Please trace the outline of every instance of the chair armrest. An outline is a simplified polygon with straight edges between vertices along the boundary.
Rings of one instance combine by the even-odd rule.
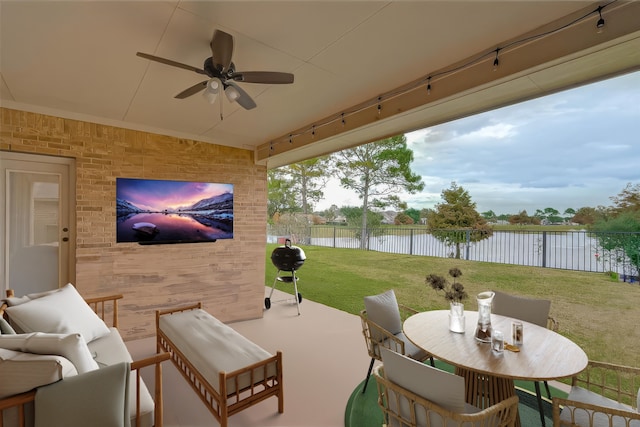
[[[517,396],[512,396],[478,412],[470,414],[452,412],[434,403],[387,379],[385,375],[383,366],[377,366],[373,372],[378,388],[378,404],[382,410],[387,422],[393,422],[404,425],[415,425],[419,416],[428,416],[440,421],[442,425],[460,427],[472,426],[485,426],[508,427],[515,426],[518,412],[518,404],[519,400]]]
[[[572,377],[572,386],[578,386],[604,396],[615,401],[626,404],[637,410],[637,394],[640,387],[640,368],[626,366],[597,361],[589,361],[586,369],[576,376]]]
[[[136,384],[136,427],[139,427],[140,421],[140,395],[141,369],[145,367],[155,366],[154,379],[154,405],[155,409],[154,414],[154,427],[163,427],[163,400],[162,377],[162,372],[161,363],[169,359],[171,355],[168,353],[159,353],[143,359],[137,360],[131,363],[131,371],[135,372]]]
[[[409,315],[417,314],[419,311],[411,307],[399,303],[398,305],[399,309]]]
[[[381,357],[379,347],[381,346],[392,350],[401,354],[405,354],[404,342],[376,323],[368,318],[366,314],[366,309],[360,312],[364,337],[366,342],[370,357],[381,360]]]
[[[604,425],[622,425],[629,426],[632,420],[640,420],[640,413],[636,412],[597,405],[584,402],[566,399],[557,397],[552,397],[552,405],[553,427],[559,427],[566,426],[573,427],[577,425],[584,427],[594,427]],[[559,418],[562,412],[564,419]]]

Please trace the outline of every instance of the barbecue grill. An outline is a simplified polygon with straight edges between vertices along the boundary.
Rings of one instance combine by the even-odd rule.
[[[278,270],[276,277],[274,280],[269,296],[265,298],[265,308],[270,309],[272,303],[271,299],[274,290],[278,282],[289,283],[293,283],[294,287],[294,297],[297,307],[298,315],[300,315],[299,305],[302,300],[302,296],[297,289],[297,283],[298,279],[296,275],[296,271],[303,266],[306,259],[306,255],[302,249],[296,246],[291,246],[291,239],[285,239],[285,245],[275,248],[271,255],[271,259],[273,264]]]

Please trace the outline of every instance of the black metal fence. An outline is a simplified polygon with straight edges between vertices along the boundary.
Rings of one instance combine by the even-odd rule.
[[[640,233],[602,233],[586,231],[494,231],[488,237],[469,230],[442,230],[430,232],[424,228],[380,228],[366,230],[363,238],[361,229],[336,226],[338,227],[300,227],[295,230],[287,230],[286,236],[282,235],[282,230],[274,235],[275,230],[270,230],[270,242],[280,241],[287,236],[293,243],[327,247],[371,250],[381,252],[440,257],[460,258],[466,260],[595,272],[609,272],[626,281],[638,281],[638,266],[640,262]]]

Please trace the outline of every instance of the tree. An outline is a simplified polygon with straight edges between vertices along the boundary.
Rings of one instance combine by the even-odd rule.
[[[414,221],[411,223],[420,223],[420,211],[414,208],[409,208],[404,211],[404,213],[410,217]]]
[[[576,212],[573,208],[566,208],[563,214],[564,215],[564,219],[568,221],[572,219],[575,216]]]
[[[403,212],[397,214],[394,220],[394,224],[397,225],[409,225],[414,224],[415,221],[414,221],[412,217],[407,214]]]
[[[615,203],[611,210],[615,213],[620,213],[628,211],[640,213],[640,183],[633,184],[629,182],[624,189],[616,196],[611,197],[611,200]]]
[[[413,193],[420,191],[425,187],[420,176],[413,173],[410,167],[413,157],[413,151],[407,147],[405,135],[400,135],[334,153],[333,158],[334,165],[333,169],[334,173],[339,179],[343,187],[355,191],[362,201],[362,212],[370,212],[370,206],[382,208],[392,205],[398,205],[400,200],[397,194],[402,191]],[[367,216],[363,215],[361,219],[361,249],[366,247],[366,238]]]
[[[597,219],[598,219],[603,215],[596,208],[590,207],[581,207],[576,211],[574,215],[571,219],[572,222],[583,225],[591,225],[595,223]]]
[[[508,220],[510,224],[527,225],[540,225],[541,219],[537,216],[529,216],[525,209],[518,214],[510,216]]]
[[[443,190],[441,196],[445,203],[436,204],[434,212],[427,219],[427,224],[433,235],[438,239],[448,245],[455,245],[455,258],[459,259],[461,255],[460,247],[462,243],[466,242],[468,238],[472,242],[476,242],[489,237],[492,235],[492,229],[487,222],[476,210],[476,203],[471,201],[471,197],[465,189],[452,181],[450,188]]]
[[[285,212],[292,212],[296,210],[296,204],[292,183],[290,180],[285,177],[279,169],[272,169],[267,172],[268,182],[268,220],[271,221],[277,214],[281,214]]]
[[[382,223],[383,217],[381,213],[368,211],[366,217],[363,215],[363,211],[361,207],[348,206],[344,206],[339,209],[345,217],[348,227],[352,227],[358,229],[355,233],[356,237],[362,242],[367,242],[369,235],[380,231],[380,227]],[[361,221],[364,216],[366,220],[366,227],[362,228],[361,225]],[[366,245],[362,248],[366,250]]]
[[[329,222],[334,222],[338,216],[339,212],[337,205],[333,204],[332,204],[329,209],[325,210],[324,212],[324,216],[328,223]]]
[[[563,222],[563,218],[560,216],[560,212],[554,208],[548,207],[544,209],[545,217],[548,223],[559,223]]]
[[[626,259],[635,269],[637,274],[640,270],[640,219],[640,184],[633,185],[629,182],[626,187],[616,196],[610,198],[615,204],[607,210],[608,215],[601,215],[599,219],[594,223],[593,230],[600,232],[595,236],[604,250],[611,251],[621,251],[626,255]]]
[[[497,217],[494,211],[490,210],[482,213],[481,212],[482,217],[486,219],[488,221],[494,221],[498,218]]]
[[[329,176],[328,170],[329,164],[329,156],[323,156],[310,159],[279,168],[280,172],[289,179],[290,185],[288,189],[304,214],[310,214],[313,210],[313,205],[322,199],[324,195],[323,190],[328,180]]]

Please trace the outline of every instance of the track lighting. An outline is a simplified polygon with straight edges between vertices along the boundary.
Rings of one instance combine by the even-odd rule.
[[[515,40],[494,49],[489,50],[461,65],[428,74],[426,78],[426,89],[427,95],[431,95],[431,81],[434,77],[437,81],[449,75],[490,60],[491,55],[495,55],[493,63],[493,71],[497,71],[500,64],[499,55],[503,49],[507,54],[516,46],[536,40],[565,29],[591,18],[596,13],[599,17],[596,24],[598,34],[605,30],[605,21],[602,15],[602,10],[618,0],[613,0],[602,6],[598,7],[570,22],[553,29],[518,40]],[[340,121],[343,128],[346,124],[346,117],[376,106],[378,116],[381,115],[383,101],[389,100],[413,90],[425,84],[424,77],[411,87],[402,89],[396,92],[388,92],[371,99],[357,108],[329,118],[324,122],[314,124],[296,134],[289,134],[287,139],[285,135],[278,141],[273,142],[269,149],[273,150],[273,144],[282,143],[288,141],[291,145],[294,137],[310,133],[314,139],[318,128]],[[230,101],[234,101],[239,96],[239,92],[234,87],[229,85],[225,90]]]
[[[597,10],[599,15],[599,20],[598,20],[596,25],[597,29],[597,33],[602,33],[604,30],[605,22],[602,16],[602,11],[603,7],[601,6],[599,6]]]
[[[205,90],[202,95],[210,104],[214,104],[217,98],[221,85],[221,81],[217,78],[212,78],[207,82]]]

